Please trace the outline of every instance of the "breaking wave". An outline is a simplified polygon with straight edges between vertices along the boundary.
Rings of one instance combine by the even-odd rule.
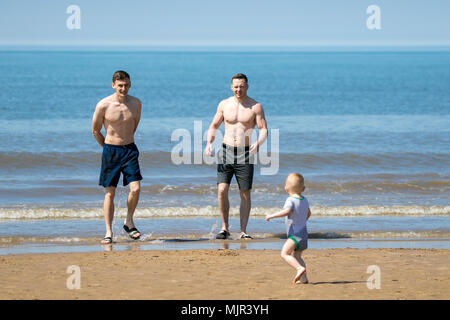
[[[446,216],[450,215],[450,206],[336,206],[332,207],[312,206],[311,210],[314,216],[325,217],[364,216],[380,216],[384,215],[391,216]],[[0,208],[0,219],[103,219],[103,213],[101,208],[61,208],[29,207],[12,207],[8,208]],[[137,208],[135,214],[135,218],[154,218],[201,217],[218,217],[219,213],[218,208],[212,206],[196,207],[157,207]],[[267,213],[279,210],[279,207],[254,207],[251,212],[251,216],[262,217]],[[115,213],[116,217],[126,217],[126,208],[118,208]],[[230,216],[235,217],[239,217],[239,207],[232,207],[230,210]]]

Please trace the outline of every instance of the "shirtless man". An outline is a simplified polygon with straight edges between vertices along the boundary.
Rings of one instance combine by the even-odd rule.
[[[222,122],[225,122],[225,132],[223,140],[223,145],[218,154],[217,178],[218,190],[218,201],[222,222],[222,227],[220,232],[216,235],[216,239],[226,239],[230,237],[228,220],[229,214],[229,204],[228,193],[231,180],[234,174],[239,186],[241,202],[240,205],[240,239],[252,239],[246,232],[251,206],[250,192],[252,187],[254,167],[253,161],[250,161],[250,155],[257,153],[260,145],[264,142],[267,137],[267,127],[263,109],[259,103],[247,96],[248,84],[248,78],[243,74],[237,74],[232,77],[231,88],[234,96],[220,102],[215,115],[208,130],[207,137],[207,144],[205,150],[205,155],[212,156],[212,142],[214,141],[216,133]],[[251,145],[251,138],[255,125],[259,128],[259,137],[255,143]]]
[[[114,215],[114,200],[116,188],[121,174],[123,175],[123,186],[130,185],[130,190],[127,202],[127,216],[124,222],[123,228],[133,240],[139,239],[141,235],[134,225],[133,218],[134,212],[139,200],[141,175],[138,160],[139,152],[134,142],[134,135],[140,120],[141,112],[141,101],[127,94],[131,86],[130,77],[125,71],[115,71],[112,80],[112,87],[115,93],[103,99],[97,104],[92,121],[92,133],[98,143],[103,147],[102,164],[99,182],[105,189],[105,196],[103,208],[107,233],[100,243],[105,244],[112,244],[112,223]],[[106,132],[106,138],[100,133],[103,125]]]

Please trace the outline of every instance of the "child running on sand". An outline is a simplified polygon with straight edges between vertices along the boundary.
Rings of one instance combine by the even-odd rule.
[[[281,257],[289,264],[297,270],[293,283],[297,284],[302,283],[309,283],[306,274],[306,266],[301,256],[302,252],[307,248],[308,240],[307,242],[308,235],[306,226],[306,222],[309,218],[311,214],[308,201],[301,193],[305,190],[304,181],[303,176],[297,173],[290,173],[286,179],[285,190],[289,195],[282,210],[273,214],[266,214],[265,219],[267,222],[271,219],[285,216],[286,229],[288,238],[281,251]]]

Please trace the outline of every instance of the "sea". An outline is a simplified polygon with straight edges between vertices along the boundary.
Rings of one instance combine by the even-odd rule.
[[[450,51],[405,50],[359,51],[281,51],[65,50],[0,50],[0,69],[3,75],[0,95],[0,254],[122,250],[245,249],[280,249],[286,237],[284,219],[264,220],[265,214],[280,211],[287,196],[284,187],[285,178],[292,171],[305,176],[306,191],[302,194],[308,198],[313,214],[308,222],[309,248],[405,248],[450,249]],[[231,77],[237,73],[247,74],[249,81],[248,95],[259,102],[264,109],[269,135],[258,157],[251,196],[252,208],[247,230],[254,240],[239,241],[239,191],[234,178],[230,190],[231,240],[214,240],[214,234],[220,231],[221,221],[217,205],[216,164],[202,154],[206,141],[206,133],[220,101],[233,95],[230,89]],[[130,240],[122,229],[129,187],[122,187],[122,178],[117,189],[113,244],[105,247],[100,244],[105,232],[102,207],[105,190],[98,185],[102,149],[91,134],[92,115],[99,100],[113,93],[111,78],[115,70],[125,70],[130,74],[132,84],[129,94],[142,100],[142,116],[134,140],[139,149],[142,179],[140,200],[135,213],[135,224],[142,234],[140,241]],[[220,148],[219,137],[213,147]],[[218,136],[225,130],[222,123]]]

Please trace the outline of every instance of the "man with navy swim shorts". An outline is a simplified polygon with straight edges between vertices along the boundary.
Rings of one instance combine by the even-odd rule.
[[[123,176],[123,186],[129,185],[130,190],[127,202],[127,216],[124,222],[123,228],[133,240],[139,239],[141,235],[134,225],[133,216],[139,200],[141,175],[138,158],[140,153],[134,142],[134,136],[140,120],[142,104],[140,100],[127,94],[131,86],[129,74],[122,70],[114,72],[112,80],[112,87],[116,92],[101,100],[96,106],[92,122],[92,132],[96,140],[103,148],[101,169],[99,182],[105,189],[105,196],[103,208],[107,233],[100,243],[105,244],[111,244],[113,239],[112,224],[114,213],[114,199],[117,186],[121,175]],[[101,132],[103,125],[106,132],[106,137]]]

